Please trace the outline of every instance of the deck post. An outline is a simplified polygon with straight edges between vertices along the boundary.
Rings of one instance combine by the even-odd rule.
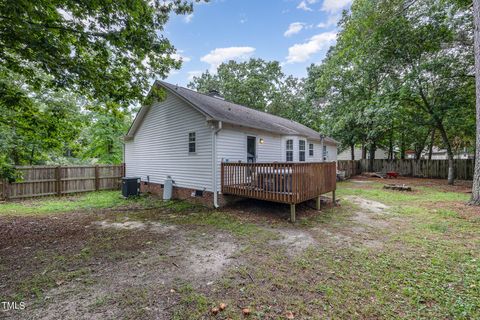
[[[321,196],[319,195],[316,199],[316,210],[320,211],[321,209]]]
[[[293,223],[295,223],[296,219],[295,204],[293,203],[291,204],[290,205],[290,221]]]
[[[336,206],[336,201],[335,192],[335,188],[332,192],[332,200],[333,206]]]

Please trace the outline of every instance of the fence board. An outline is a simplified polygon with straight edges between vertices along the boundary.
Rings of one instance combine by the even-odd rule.
[[[373,172],[384,172],[393,171],[397,172],[401,175],[418,177],[447,179],[448,175],[448,160],[429,160],[397,159],[393,160],[379,159],[375,159],[373,162]],[[338,160],[338,170],[345,171],[347,177],[360,174],[368,171],[368,159],[364,159],[360,160]],[[474,171],[474,159],[458,159],[454,160],[455,174],[455,178],[461,180],[472,180]]]
[[[26,198],[50,195],[60,195],[98,190],[106,190],[119,189],[124,170],[122,165],[100,165],[98,166],[20,166],[16,167],[22,178],[21,180],[10,184],[0,180],[0,199],[13,199]]]

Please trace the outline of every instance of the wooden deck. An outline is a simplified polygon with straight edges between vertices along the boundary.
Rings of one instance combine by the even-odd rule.
[[[308,163],[292,163],[222,163],[221,172],[221,189],[223,194],[227,194],[263,200],[291,204],[291,220],[295,221],[295,205],[302,202],[313,199],[317,199],[317,208],[320,209],[320,195],[328,192],[332,192],[334,197],[336,186],[336,162]]]

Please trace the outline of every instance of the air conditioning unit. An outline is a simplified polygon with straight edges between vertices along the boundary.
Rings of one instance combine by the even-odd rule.
[[[122,194],[124,197],[137,196],[140,194],[140,188],[141,178],[137,177],[123,177],[122,180]]]

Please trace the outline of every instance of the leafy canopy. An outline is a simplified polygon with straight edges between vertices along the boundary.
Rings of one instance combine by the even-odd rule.
[[[128,103],[139,101],[147,89],[151,78],[164,78],[171,68],[179,68],[181,62],[172,57],[176,49],[161,33],[170,13],[184,14],[192,11],[192,2],[184,0],[165,1],[161,0],[112,0],[108,1],[40,0],[36,1],[24,0],[0,1],[0,67],[10,72],[19,74],[25,77],[28,83],[38,88],[44,85],[71,90],[81,94],[90,100],[111,101],[119,103]],[[49,81],[37,76],[36,68],[51,76]]]

